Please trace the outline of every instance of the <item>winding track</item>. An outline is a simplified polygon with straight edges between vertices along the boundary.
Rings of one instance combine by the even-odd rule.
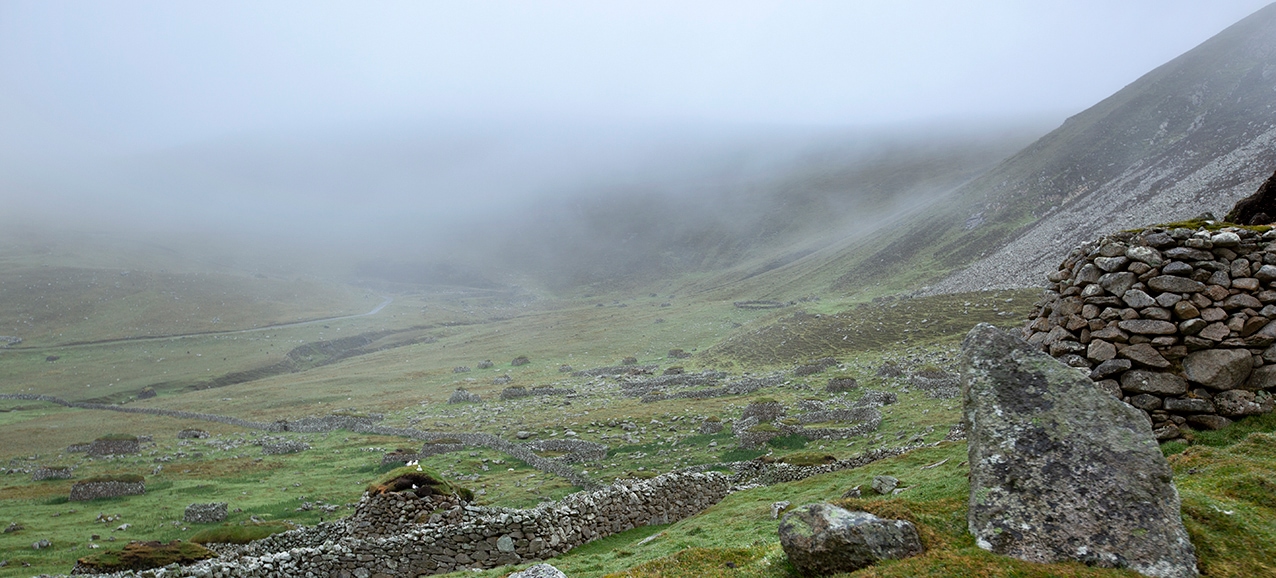
[[[385,297],[383,301],[371,310],[365,313],[313,319],[293,322],[274,324],[245,329],[221,331],[211,331],[164,335],[138,336],[105,340],[74,342],[44,346],[31,346],[9,347],[2,349],[11,351],[34,350],[46,351],[61,350],[121,343],[133,343],[197,337],[232,335],[302,326],[320,323],[371,316],[380,312],[394,300],[390,297]]]

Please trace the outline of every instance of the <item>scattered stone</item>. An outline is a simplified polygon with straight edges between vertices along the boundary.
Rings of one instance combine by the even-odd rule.
[[[1178,497],[1168,465],[1157,444],[1147,418],[1141,412],[1095,389],[1085,375],[990,325],[980,323],[963,340],[964,416],[967,429],[971,484],[968,524],[979,548],[1033,562],[1076,560],[1099,567],[1120,567],[1163,578],[1196,576],[1194,551],[1181,520]]]
[[[804,505],[786,514],[780,523],[778,530],[782,546],[789,559],[802,575],[817,576],[856,571],[886,559],[900,559],[920,554],[924,551],[914,524],[908,521],[882,519],[866,512],[852,512],[827,503]]]
[[[52,546],[50,540],[46,539],[42,539],[32,544],[32,549],[39,550],[48,548]]]
[[[771,504],[771,519],[778,519],[781,513],[785,512],[791,505],[791,501],[778,501]]]

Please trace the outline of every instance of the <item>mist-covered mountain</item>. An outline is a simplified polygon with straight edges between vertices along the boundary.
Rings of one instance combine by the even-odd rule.
[[[969,266],[932,287],[937,292],[1038,285],[1071,248],[1104,232],[1190,218],[1209,210],[1221,218],[1236,200],[1252,193],[1276,167],[1276,7],[1275,3],[1242,20],[1188,52],[1154,70],[1089,109],[1068,119],[1063,125],[961,189],[942,209],[929,214],[927,230],[945,229],[923,252],[947,268]]]

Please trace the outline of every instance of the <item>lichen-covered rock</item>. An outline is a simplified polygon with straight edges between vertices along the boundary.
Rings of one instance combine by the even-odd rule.
[[[1173,484],[1170,469],[1155,440],[1148,419],[1137,410],[1096,389],[1085,373],[1067,366],[1025,342],[987,324],[977,325],[963,341],[963,419],[967,428],[969,460],[971,470],[968,527],[982,549],[1037,563],[1076,560],[1095,566],[1127,568],[1160,578],[1196,576],[1194,551],[1181,520],[1179,496]]]
[[[826,503],[816,503],[801,506],[784,515],[778,529],[781,544],[790,561],[803,575],[814,576],[855,571],[885,559],[898,559],[920,554],[924,549],[914,525],[909,521],[881,519],[867,512],[854,512]]]

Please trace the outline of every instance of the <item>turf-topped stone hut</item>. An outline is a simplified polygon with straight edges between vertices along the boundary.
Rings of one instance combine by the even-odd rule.
[[[139,475],[118,475],[116,476],[98,476],[80,481],[72,485],[68,498],[69,501],[84,501],[133,495],[140,495],[145,493],[145,487],[144,478]]]
[[[385,536],[397,534],[404,528],[412,524],[445,519],[460,519],[461,507],[473,501],[473,494],[469,489],[446,482],[435,473],[418,465],[399,467],[384,475],[379,482],[370,485],[349,521],[353,528],[362,534],[373,536]]]
[[[1050,285],[1023,328],[1023,338],[1071,366],[1087,371],[1096,385],[1149,415],[1158,440],[1179,438],[1183,428],[1218,429],[1238,418],[1272,411],[1276,380],[1276,234],[1276,228],[1222,226],[1206,221],[1112,234],[1073,250],[1049,279]]]
[[[127,455],[140,453],[140,441],[137,436],[122,434],[111,434],[99,438],[91,442],[87,451],[90,456]]]

